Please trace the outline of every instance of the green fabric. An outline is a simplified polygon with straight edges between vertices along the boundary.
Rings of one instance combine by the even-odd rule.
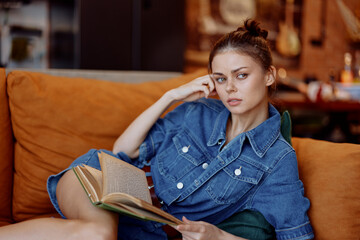
[[[288,111],[284,111],[281,117],[281,128],[280,126],[281,133],[287,142],[291,145],[292,145],[291,138],[292,134],[291,130],[292,126],[290,115]]]
[[[260,212],[246,210],[235,214],[221,223],[216,226],[221,229],[234,235],[248,239],[253,240],[261,240],[276,239],[276,236],[274,227],[270,225]],[[281,133],[287,142],[292,145],[291,138],[291,120],[290,115],[288,111],[284,111],[281,117]]]
[[[221,229],[232,234],[246,239],[255,240],[263,240],[276,239],[275,230],[267,221],[260,212],[253,211],[247,210],[243,211],[235,214],[221,223],[216,226]]]

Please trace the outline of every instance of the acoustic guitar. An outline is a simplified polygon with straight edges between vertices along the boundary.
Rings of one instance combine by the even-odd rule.
[[[285,11],[285,21],[279,23],[279,33],[276,39],[276,48],[278,52],[282,55],[286,57],[295,57],[299,55],[301,51],[301,45],[299,37],[293,23],[294,19],[294,0],[286,0]]]

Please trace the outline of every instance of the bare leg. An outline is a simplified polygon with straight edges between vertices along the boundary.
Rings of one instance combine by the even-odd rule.
[[[57,197],[60,208],[68,220],[52,218],[46,218],[30,220],[0,228],[0,240],[25,239],[37,239],[35,240],[48,239],[101,239],[117,239],[118,215],[95,207],[91,204],[77,179],[73,171],[67,171],[60,180],[57,186]]]

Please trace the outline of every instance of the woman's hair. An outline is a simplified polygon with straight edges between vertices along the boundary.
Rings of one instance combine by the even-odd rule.
[[[229,51],[235,51],[240,53],[245,54],[251,57],[262,66],[265,71],[269,70],[272,64],[272,60],[271,51],[266,39],[267,39],[268,31],[260,28],[258,22],[254,20],[247,19],[244,23],[244,25],[240,27],[235,31],[226,34],[219,39],[215,44],[212,49],[210,53],[208,65],[208,69],[209,73],[212,73],[212,62],[214,57],[219,53]]]

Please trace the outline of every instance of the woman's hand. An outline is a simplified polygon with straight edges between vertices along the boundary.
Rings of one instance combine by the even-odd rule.
[[[171,90],[168,92],[172,97],[175,101],[186,101],[184,102],[194,101],[199,99],[203,97],[207,97],[211,96],[216,95],[215,86],[213,81],[208,74],[204,76],[195,79],[190,82],[179,87]]]
[[[244,238],[237,237],[226,232],[218,228],[214,225],[201,221],[192,221],[188,220],[185,216],[183,219],[184,224],[176,226],[176,230],[177,230],[181,233],[182,233],[183,240],[220,240],[218,239],[225,240],[239,240]]]

